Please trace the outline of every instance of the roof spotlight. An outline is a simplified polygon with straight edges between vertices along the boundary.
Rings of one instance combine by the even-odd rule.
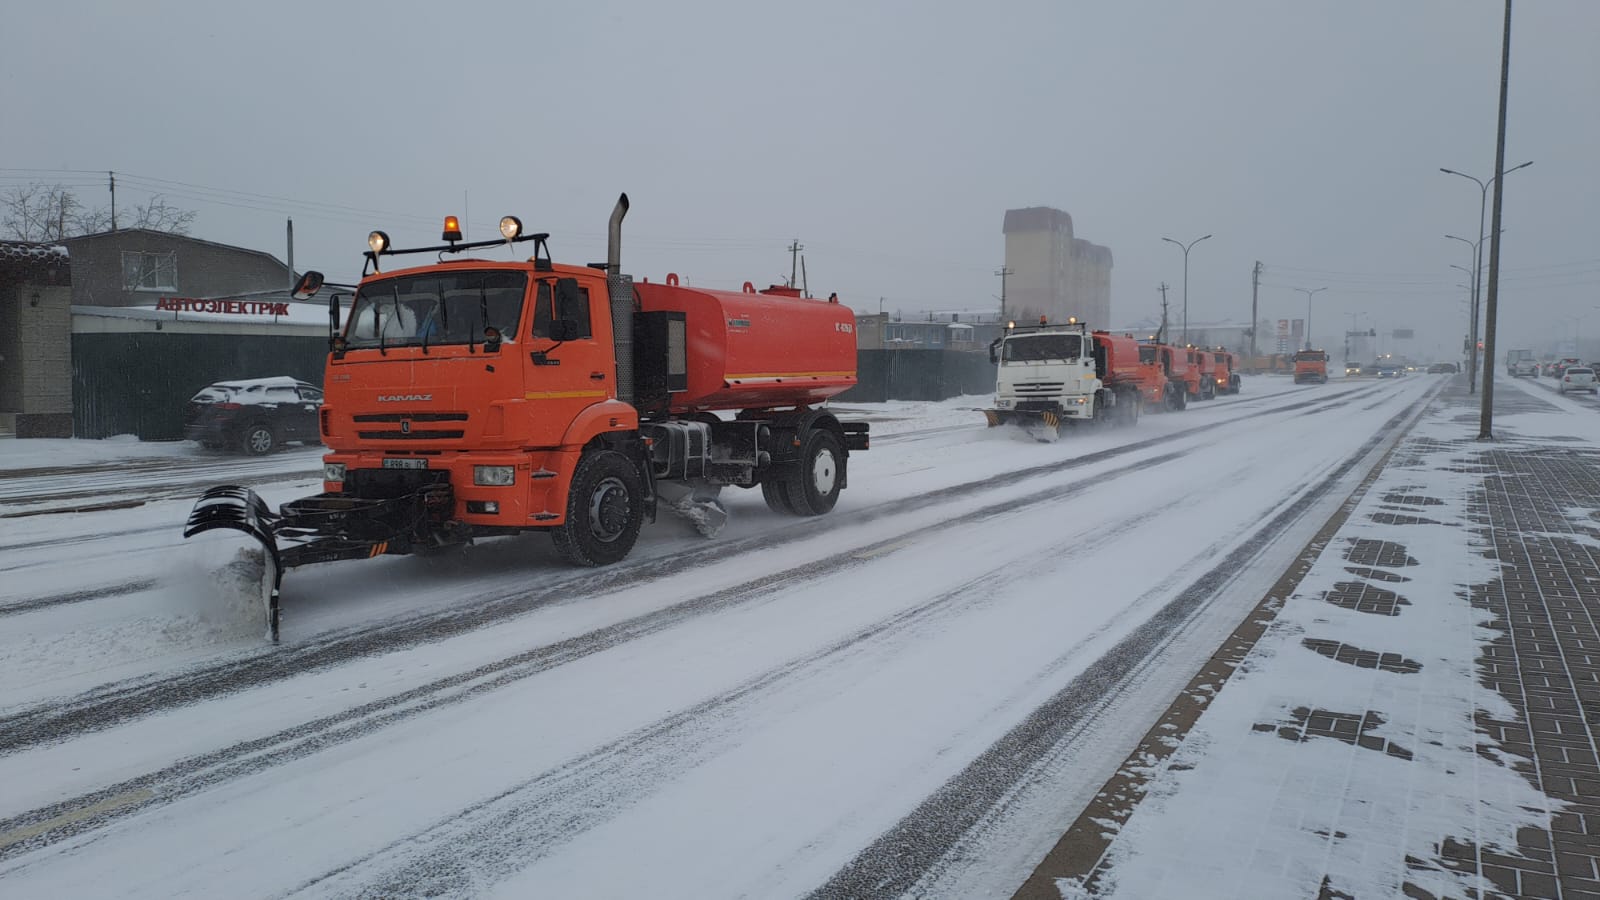
[[[507,241],[512,241],[521,234],[522,228],[522,224],[519,218],[514,216],[504,216],[500,221],[499,226],[500,232]]]
[[[369,247],[374,254],[381,254],[391,246],[390,238],[384,231],[378,230],[370,232],[368,241]]]
[[[462,240],[463,237],[457,216],[446,216],[444,220],[442,239],[448,242],[456,242]]]

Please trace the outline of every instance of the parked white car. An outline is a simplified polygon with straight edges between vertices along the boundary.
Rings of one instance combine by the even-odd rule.
[[[1594,395],[1600,389],[1597,385],[1594,368],[1579,366],[1568,366],[1562,374],[1558,386],[1558,392],[1563,394],[1569,391],[1586,391]]]

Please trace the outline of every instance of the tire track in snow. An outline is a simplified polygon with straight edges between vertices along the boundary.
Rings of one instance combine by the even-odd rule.
[[[533,649],[387,697],[269,735],[180,761],[164,769],[0,821],[0,860],[62,841],[156,806],[164,805],[230,780],[251,775],[361,737],[424,712],[460,702],[705,615],[770,601],[776,592],[871,563],[877,551],[893,548],[906,540],[955,527],[976,524],[1057,501],[1124,476],[1146,474],[1151,467],[1183,459],[1187,450],[1141,460],[1115,469],[1092,482],[1072,482],[1022,500],[1008,500],[766,576],[558,642]],[[847,647],[902,620],[913,621],[901,612],[840,644]],[[1131,524],[1089,542],[1098,547]],[[950,591],[926,610],[939,607],[959,595]]]
[[[1246,567],[1383,443],[1404,432],[1442,387],[1438,384],[1386,422],[1374,436],[1245,539],[1042,706],[864,850],[809,896],[809,900],[918,896],[926,890],[1008,805],[1109,706],[1119,686],[1142,667],[1154,664],[1164,647]]]
[[[41,744],[59,742],[84,733],[101,730],[163,710],[196,703],[282,679],[451,637],[558,603],[577,602],[625,588],[661,580],[728,559],[743,558],[766,549],[799,542],[845,525],[864,523],[978,495],[988,491],[1170,445],[1192,452],[1183,442],[1187,438],[1256,418],[1298,411],[1323,412],[1350,404],[1372,387],[1329,398],[1301,400],[1069,458],[853,510],[847,518],[838,515],[801,520],[777,532],[729,540],[653,558],[638,558],[598,570],[571,570],[536,589],[520,587],[491,594],[468,607],[436,610],[382,623],[368,623],[321,635],[301,645],[266,647],[252,653],[186,669],[167,676],[143,676],[105,686],[74,697],[36,704],[0,717],[0,756]]]

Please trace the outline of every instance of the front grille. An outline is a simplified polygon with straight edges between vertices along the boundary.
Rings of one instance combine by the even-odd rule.
[[[469,415],[465,412],[429,412],[407,413],[400,413],[362,414],[353,416],[353,421],[357,423],[375,423],[390,422],[397,423],[404,420],[415,422],[468,421]]]
[[[420,430],[402,431],[358,431],[358,435],[361,439],[372,440],[418,440],[459,439],[464,436],[464,430]]]
[[[1040,382],[1036,383],[1022,383],[1014,385],[1013,390],[1016,395],[1021,396],[1053,395],[1060,394],[1064,387],[1064,382]]]
[[[352,417],[355,424],[366,424],[399,425],[399,428],[357,432],[359,438],[367,440],[440,440],[461,439],[465,432],[465,428],[420,428],[416,425],[446,422],[467,422],[470,416],[465,412],[396,412],[384,413],[359,414]]]

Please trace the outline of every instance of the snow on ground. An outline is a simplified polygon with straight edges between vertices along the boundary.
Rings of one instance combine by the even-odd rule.
[[[493,890],[503,895],[793,896],[820,884],[1259,529],[1332,472],[1385,423],[1432,388],[1432,379],[1294,386],[1285,379],[1247,378],[1243,395],[1143,419],[1135,429],[1078,432],[1050,445],[981,424],[984,399],[851,406],[873,422],[874,449],[851,459],[850,488],[820,528],[768,512],[757,491],[729,491],[730,530],[709,543],[670,518],[646,528],[635,557],[668,570],[591,595],[582,582],[493,623],[263,681],[197,703],[152,699],[154,712],[0,755],[0,822],[102,790],[148,808],[81,834],[13,853],[0,823],[0,893],[23,895],[213,896],[220,892],[337,894]],[[546,581],[568,578],[540,535],[487,541],[449,565],[411,557],[306,567],[285,578],[285,646],[264,648],[247,606],[231,619],[202,574],[231,554],[177,537],[189,504],[176,498],[104,513],[0,518],[0,714],[17,713],[112,681],[154,684],[204,662],[251,660],[360,636],[385,626],[528,596]],[[1313,514],[1257,551],[1191,646],[1180,643],[1110,703],[1133,703],[1139,715],[1106,714],[1068,763],[1038,775],[1036,804],[1060,809],[1060,790],[1093,790],[1120,762],[1150,708],[1160,708],[1209,650],[1204,637],[1261,596],[1248,578],[1275,578],[1320,519]],[[976,834],[917,893],[943,897],[1009,888],[1060,827],[1031,815]],[[752,547],[667,575],[680,553],[737,541]],[[316,489],[303,471],[260,486],[271,504]],[[1132,444],[1135,449],[1069,469],[1063,463]],[[539,662],[562,646],[588,648],[558,662]],[[1345,403],[1320,415],[1299,403]]]
[[[1398,896],[1407,881],[1434,896],[1467,896],[1486,887],[1475,877],[1436,866],[1407,866],[1406,858],[1434,860],[1445,838],[1515,855],[1519,827],[1545,827],[1560,808],[1510,767],[1515,760],[1480,741],[1475,714],[1514,720],[1517,715],[1498,694],[1480,687],[1474,666],[1482,648],[1500,633],[1485,626],[1494,618],[1469,603],[1469,589],[1497,577],[1484,536],[1462,526],[1483,477],[1471,466],[1482,447],[1460,443],[1453,449],[1397,453],[1266,632],[1178,749],[1149,775],[1148,792],[1116,835],[1092,893],[1075,878],[1057,883],[1064,897],[1317,897],[1324,875],[1338,896]],[[1496,433],[1503,438],[1576,436],[1600,443],[1600,416],[1563,403],[1560,410],[1496,414]],[[1305,734],[1309,713],[1361,717],[1363,746]],[[1355,540],[1392,543],[1409,560],[1364,574],[1345,556]],[[1474,423],[1462,423],[1459,408],[1434,412],[1414,430],[1412,441],[1459,441]],[[1350,585],[1362,583],[1400,597],[1391,615],[1349,608],[1328,599],[1353,596]],[[1392,667],[1359,668],[1330,658],[1305,642],[1398,655]],[[1522,390],[1552,401],[1552,393],[1531,382],[1501,380],[1499,390]],[[1397,524],[1379,524],[1384,512],[1402,516]]]

